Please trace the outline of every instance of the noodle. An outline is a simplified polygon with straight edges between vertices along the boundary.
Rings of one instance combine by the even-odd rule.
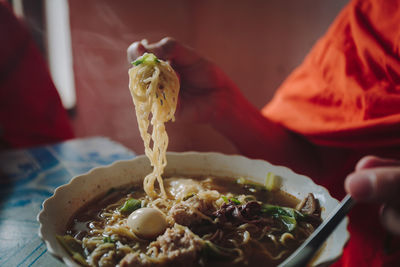
[[[179,81],[177,76],[168,63],[157,59],[154,55],[145,53],[143,56],[134,62],[134,66],[129,71],[130,82],[129,83],[130,90],[136,110],[137,119],[141,136],[144,142],[146,156],[148,157],[153,167],[153,171],[145,177],[143,185],[146,194],[153,198],[158,197],[154,187],[155,179],[158,183],[160,188],[161,197],[166,198],[166,194],[161,176],[167,163],[166,158],[166,151],[168,144],[168,137],[165,128],[165,123],[170,120],[174,121],[174,115],[176,107],[179,90]],[[148,131],[151,123],[152,129],[151,136]],[[153,145],[151,148],[151,141]]]

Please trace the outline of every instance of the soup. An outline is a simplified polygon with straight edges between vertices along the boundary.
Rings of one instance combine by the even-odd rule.
[[[167,197],[154,199],[147,195],[139,183],[110,190],[79,210],[70,221],[64,236],[59,236],[58,239],[79,264],[93,266],[245,266],[253,266],[263,262],[263,266],[276,266],[293,252],[314,230],[321,222],[319,202],[310,193],[302,202],[280,190],[267,190],[265,186],[250,181],[244,178],[235,179],[227,177],[171,177],[163,179]]]

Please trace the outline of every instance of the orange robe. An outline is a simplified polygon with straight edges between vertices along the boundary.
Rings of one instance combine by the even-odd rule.
[[[327,32],[317,43],[301,65],[291,74],[278,90],[272,101],[262,109],[262,113],[270,119],[303,136],[319,147],[327,148],[331,147],[340,148],[355,152],[360,151],[359,155],[373,153],[400,158],[400,0],[356,0],[348,4],[336,19]],[[373,205],[357,205],[350,215],[350,228],[351,237],[342,257],[334,266],[400,266],[400,243],[398,237],[391,238],[381,226],[378,220],[378,207]],[[338,172],[330,176],[328,180],[316,181],[328,188],[338,199],[344,196],[343,183],[346,173],[342,172]]]

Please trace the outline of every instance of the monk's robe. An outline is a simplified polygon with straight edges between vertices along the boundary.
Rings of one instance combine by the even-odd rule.
[[[321,177],[312,177],[319,183],[327,187],[335,197],[342,198],[345,193],[343,189],[344,179],[359,158],[367,153],[400,159],[400,0],[366,0],[350,2],[339,15],[323,37],[318,41],[304,61],[286,80],[278,90],[272,101],[262,109],[262,113],[270,119],[303,136],[320,149],[320,157],[323,158],[333,151],[344,151],[340,159],[330,161],[326,166],[330,170],[330,174],[321,174]],[[400,266],[400,246],[399,237],[394,237],[388,234],[379,223],[378,206],[365,204],[356,206],[350,214],[350,239],[341,258],[334,266]]]

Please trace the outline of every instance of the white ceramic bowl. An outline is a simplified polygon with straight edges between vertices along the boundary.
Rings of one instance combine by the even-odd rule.
[[[37,218],[40,223],[39,236],[45,241],[48,251],[65,262],[68,266],[78,266],[56,240],[55,235],[64,233],[67,224],[73,214],[83,205],[98,195],[105,192],[110,188],[127,184],[144,178],[151,170],[148,159],[144,156],[139,156],[131,160],[118,161],[108,166],[95,168],[87,173],[73,178],[68,184],[58,187],[53,195],[43,203],[43,208]],[[281,189],[302,200],[311,191],[319,200],[322,208],[322,219],[326,218],[338,203],[324,187],[316,185],[310,178],[297,174],[285,167],[275,166],[265,161],[248,159],[242,156],[230,156],[217,153],[201,153],[195,152],[175,153],[171,152],[166,154],[168,163],[165,172],[166,176],[174,174],[185,175],[206,175],[238,177],[246,177],[252,180],[264,183],[267,172],[272,172],[282,177],[282,185]],[[328,265],[339,258],[342,254],[343,248],[349,237],[347,229],[347,217],[337,228],[325,244],[322,250],[314,260],[311,266],[323,266]]]

